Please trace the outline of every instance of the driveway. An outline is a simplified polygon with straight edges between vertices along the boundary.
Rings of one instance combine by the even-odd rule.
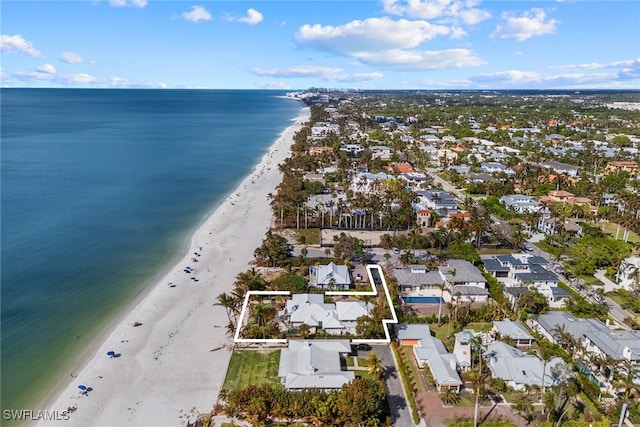
[[[376,353],[382,360],[385,370],[384,376],[388,390],[388,402],[390,409],[394,427],[413,427],[414,425],[403,389],[402,384],[392,352],[388,345],[373,345],[371,351]],[[358,352],[360,357],[367,357],[370,352]]]

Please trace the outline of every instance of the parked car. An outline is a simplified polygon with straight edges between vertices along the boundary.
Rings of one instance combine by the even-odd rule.
[[[392,250],[393,253],[395,254],[399,254],[400,252],[400,251],[397,247],[393,247]]]
[[[373,348],[368,344],[363,343],[359,344],[358,344],[355,346],[356,350],[361,351],[369,351]]]

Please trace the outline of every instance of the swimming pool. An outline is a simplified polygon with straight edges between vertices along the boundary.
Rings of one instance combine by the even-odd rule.
[[[410,296],[402,298],[405,304],[434,304],[432,303],[446,302],[442,298],[435,296]]]
[[[604,384],[598,380],[595,376],[582,362],[579,361],[576,363],[579,368],[581,373],[585,374],[591,382],[595,383],[598,387],[603,388],[605,387],[605,384]]]

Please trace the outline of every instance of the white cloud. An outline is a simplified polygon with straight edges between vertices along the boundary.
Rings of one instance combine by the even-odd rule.
[[[251,70],[255,75],[266,76],[281,78],[317,78],[326,82],[357,82],[368,81],[382,78],[383,74],[378,72],[364,73],[345,73],[343,69],[334,67],[308,66],[302,66],[270,69],[256,68]]]
[[[484,64],[485,62],[476,56],[471,50],[465,49],[450,49],[438,51],[423,51],[391,50],[383,52],[371,53],[362,53],[353,55],[362,62],[367,64],[403,70],[427,70],[451,68],[472,67]]]
[[[617,86],[620,76],[615,73],[583,73],[561,74],[545,74],[531,71],[513,70],[479,75],[470,77],[469,80],[483,87],[496,88],[500,87],[511,88],[560,89],[577,88],[605,88]],[[632,78],[636,79],[640,79],[640,73]]]
[[[82,56],[78,54],[71,52],[64,52],[60,55],[59,59],[64,62],[72,64],[76,64],[83,63],[85,62]]]
[[[382,78],[384,75],[378,72],[372,72],[370,73],[363,73],[341,74],[337,74],[333,76],[328,76],[326,81],[345,82],[361,82],[375,80]]]
[[[247,15],[244,17],[238,18],[237,21],[251,25],[254,25],[260,23],[263,19],[263,15],[259,12],[256,10],[252,8],[251,8],[247,10]]]
[[[113,7],[128,7],[130,6],[140,8],[144,8],[147,4],[147,0],[109,0],[110,5]]]
[[[68,74],[61,74],[39,71],[35,72],[21,71],[13,73],[13,77],[23,82],[31,82],[36,81],[49,82],[64,86],[81,87],[118,88],[167,88],[167,84],[160,82],[146,82],[132,81],[118,77],[97,77],[86,73]]]
[[[454,39],[460,38],[466,36],[467,34],[467,32],[461,28],[459,27],[452,27],[451,30],[451,38]]]
[[[341,55],[351,55],[358,52],[385,51],[384,50],[416,47],[426,40],[430,40],[436,37],[450,34],[451,30],[445,26],[432,24],[426,21],[393,20],[387,17],[381,18],[370,18],[363,21],[358,20],[339,26],[303,25],[296,34],[296,39],[299,43]]]
[[[322,77],[331,74],[336,74],[343,70],[339,68],[314,66],[298,66],[294,67],[269,69],[259,68],[255,68],[251,70],[253,73],[261,76],[282,77]]]
[[[37,71],[48,74],[55,74],[56,72],[56,70],[54,66],[48,63],[45,64],[37,68]]]
[[[449,21],[460,22],[471,25],[481,22],[491,17],[489,12],[474,7],[478,2],[470,0],[466,1],[452,0],[382,0],[383,6],[385,12],[393,15],[424,19],[436,19],[441,18]]]
[[[544,9],[534,8],[519,17],[512,16],[507,13],[503,14],[503,18],[507,21],[504,25],[499,25],[495,31],[490,36],[491,39],[515,39],[518,41],[524,41],[534,36],[538,36],[555,32],[556,26],[559,22],[553,19],[547,19]]]
[[[635,60],[617,61],[606,63],[597,63],[595,62],[583,64],[575,64],[552,66],[548,68],[552,69],[562,70],[581,69],[602,69],[611,68],[632,67],[636,64],[640,63],[640,58]]]
[[[6,53],[23,53],[29,56],[36,57],[42,56],[40,52],[34,48],[31,42],[26,40],[20,35],[15,35],[11,36],[7,35],[0,35],[0,51]]]
[[[202,6],[192,6],[190,12],[183,12],[182,15],[185,20],[193,22],[208,21],[212,19],[211,14]]]

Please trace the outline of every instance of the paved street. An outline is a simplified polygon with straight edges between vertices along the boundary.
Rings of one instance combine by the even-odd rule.
[[[385,378],[388,389],[388,401],[391,412],[394,427],[410,427],[414,426],[410,412],[403,389],[401,381],[391,349],[388,345],[374,345],[371,351],[376,353],[382,360],[385,370]],[[367,357],[370,352],[359,352],[359,357]]]

